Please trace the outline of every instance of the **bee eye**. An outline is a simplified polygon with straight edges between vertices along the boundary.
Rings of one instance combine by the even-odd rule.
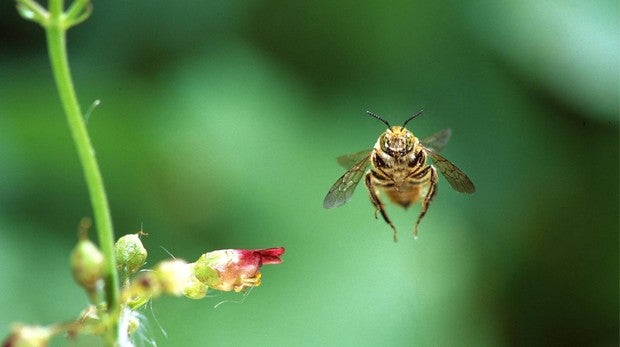
[[[382,137],[381,135],[380,142],[381,148],[384,150],[388,148],[388,140],[384,134]]]

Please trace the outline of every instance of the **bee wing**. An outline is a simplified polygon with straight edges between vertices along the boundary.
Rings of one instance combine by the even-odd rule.
[[[454,189],[459,192],[464,193],[470,193],[470,194],[475,192],[475,188],[473,184],[466,174],[464,173],[457,167],[451,162],[442,156],[428,148],[425,148],[425,152],[432,158],[434,164],[440,171],[444,176],[452,187]]]
[[[366,155],[363,157],[345,172],[331,187],[324,200],[323,207],[327,209],[338,207],[350,201],[353,193],[361,178],[364,174],[368,166],[370,157],[372,152],[365,151]]]
[[[451,129],[447,128],[436,133],[421,140],[421,144],[435,152],[441,152],[447,144],[451,136]]]
[[[351,168],[367,156],[369,155],[372,150],[373,149],[367,149],[355,153],[341,156],[336,159],[339,165],[340,165],[347,170]]]

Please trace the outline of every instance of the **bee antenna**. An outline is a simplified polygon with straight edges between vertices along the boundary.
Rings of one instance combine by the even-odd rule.
[[[417,117],[423,113],[423,110],[420,110],[405,121],[402,127],[404,128],[408,122]]]
[[[391,127],[389,123],[384,119],[380,116],[370,111],[366,111],[367,114],[381,121],[388,126],[389,129]]]

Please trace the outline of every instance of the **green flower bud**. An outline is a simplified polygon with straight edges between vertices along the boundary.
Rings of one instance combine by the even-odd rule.
[[[135,234],[129,234],[122,237],[115,243],[115,256],[117,263],[117,269],[127,275],[132,274],[139,270],[142,265],[144,264],[147,256],[147,252],[140,239],[140,233]]]
[[[124,287],[121,294],[121,302],[125,303],[130,308],[134,310],[144,305],[151,299],[160,295],[162,290],[160,283],[154,271],[149,271],[147,272],[142,272],[131,281],[129,285]]]
[[[84,237],[79,240],[70,257],[70,264],[74,279],[80,286],[84,287],[87,291],[92,292],[96,289],[97,283],[103,278],[105,270],[104,267],[104,256],[94,243],[92,242],[84,236]]]
[[[93,326],[101,322],[101,318],[100,313],[97,307],[93,305],[89,305],[89,306],[82,310],[82,312],[80,313],[78,321],[82,322],[81,323],[81,326]]]
[[[194,276],[192,276],[188,282],[183,290],[183,294],[187,297],[191,299],[201,299],[205,297],[207,292],[208,287]]]
[[[220,263],[227,260],[226,253],[217,251],[202,254],[195,264],[193,271],[196,278],[201,282],[205,283],[207,286],[214,287],[220,283],[220,276],[218,271],[212,267],[212,264]]]
[[[138,330],[140,326],[140,322],[138,318],[134,316],[132,316],[129,318],[128,325],[128,334],[130,335],[137,331]]]

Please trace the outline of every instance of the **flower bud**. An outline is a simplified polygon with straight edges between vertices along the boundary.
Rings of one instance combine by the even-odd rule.
[[[130,285],[124,287],[121,294],[121,302],[125,304],[132,309],[136,309],[147,303],[152,298],[161,295],[161,286],[154,271],[146,271],[142,272],[131,281]]]
[[[101,321],[101,317],[100,312],[97,307],[93,305],[89,305],[89,306],[82,310],[82,311],[79,316],[78,320],[81,322],[81,326],[95,325],[99,323]]]
[[[244,290],[249,287],[260,285],[261,281],[260,267],[264,264],[277,264],[283,261],[279,258],[285,251],[283,247],[275,248],[255,250],[239,250],[235,249],[221,250],[206,253],[202,255],[194,265],[194,274],[198,280],[211,288],[223,291],[229,291],[233,290],[237,292]]]
[[[145,262],[147,256],[147,252],[140,239],[141,232],[136,234],[131,234],[125,235],[118,240],[115,245],[115,256],[118,270],[127,275],[133,274],[140,269],[140,268]]]
[[[84,287],[87,291],[91,292],[95,290],[98,282],[102,279],[105,271],[104,266],[104,256],[94,243],[92,242],[84,236],[79,240],[70,257],[70,264],[74,279],[80,286]]]
[[[189,264],[182,260],[178,259],[176,260],[168,260],[160,262],[152,271],[143,271],[130,282],[130,284],[123,288],[121,295],[121,301],[132,309],[136,309],[149,301],[150,299],[155,298],[163,294],[169,294],[177,296],[184,295],[193,299],[199,299],[205,297],[208,288],[192,274],[193,264]]]
[[[162,292],[178,296],[182,295],[185,291],[185,289],[193,284],[192,264],[188,264],[184,261],[179,259],[174,260],[169,260],[160,262],[154,270],[156,278],[157,278],[162,289]]]
[[[191,276],[190,282],[186,286],[183,291],[183,294],[187,297],[191,299],[201,299],[205,297],[207,292],[208,288],[205,284],[198,280],[195,276]]]
[[[134,316],[131,316],[129,319],[127,327],[127,331],[130,336],[140,328],[140,322],[138,318]]]
[[[50,339],[54,334],[56,330],[51,327],[37,326],[16,325],[12,328],[11,335],[3,342],[2,346],[7,347],[40,347],[47,346]]]

